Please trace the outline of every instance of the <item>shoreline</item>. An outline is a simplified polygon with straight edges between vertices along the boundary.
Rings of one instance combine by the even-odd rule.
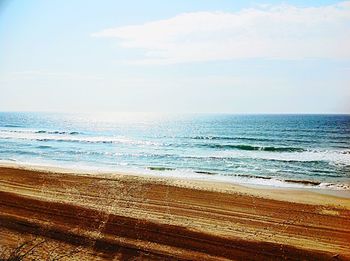
[[[141,175],[78,172],[73,173],[67,169],[28,169],[28,167],[17,168],[0,164],[0,245],[15,245],[14,238],[38,236],[71,246],[77,243],[87,251],[76,256],[99,260],[113,259],[120,260],[126,255],[134,257],[147,257],[152,260],[168,258],[183,259],[199,259],[204,260],[242,258],[252,260],[290,259],[297,258],[327,260],[335,256],[341,260],[350,259],[348,244],[350,240],[350,198],[321,194],[305,190],[271,189],[252,188],[235,184],[196,180],[185,180],[162,178]]]
[[[273,191],[278,191],[306,193],[310,192],[313,194],[317,194],[342,198],[350,199],[350,189],[335,189],[324,187],[314,187],[310,186],[296,187],[272,185],[248,183],[240,183],[226,177],[209,175],[211,176],[197,174],[189,177],[176,175],[164,175],[155,172],[151,173],[145,173],[134,171],[103,170],[83,168],[64,167],[60,167],[52,165],[32,164],[13,162],[0,162],[0,168],[14,168],[26,170],[56,173],[65,173],[67,174],[97,176],[101,177],[130,176],[142,177],[157,180],[161,180],[165,182],[170,182],[171,185],[176,185],[179,180],[189,184],[192,183],[197,183],[197,186],[212,187],[217,186],[219,188],[225,184],[244,190],[252,192],[255,190],[266,191],[266,195]],[[171,181],[175,181],[175,183],[171,183]]]

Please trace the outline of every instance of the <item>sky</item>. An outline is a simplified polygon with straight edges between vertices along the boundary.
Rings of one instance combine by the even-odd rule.
[[[156,0],[140,1],[108,1],[66,0],[58,1],[36,0],[0,0],[0,111],[114,112],[265,113],[350,113],[350,1],[313,0],[303,1],[282,1],[183,0],[171,1]]]

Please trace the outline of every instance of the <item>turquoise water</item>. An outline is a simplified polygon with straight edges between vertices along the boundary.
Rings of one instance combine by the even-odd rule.
[[[144,114],[98,114],[94,115],[80,114],[20,113],[5,113],[0,113],[0,161],[5,162],[14,162],[20,164],[34,164],[96,170],[136,172],[158,175],[215,180],[223,180],[243,183],[293,187],[308,186],[320,188],[349,189],[350,167],[350,115],[230,115],[226,114],[166,115]]]

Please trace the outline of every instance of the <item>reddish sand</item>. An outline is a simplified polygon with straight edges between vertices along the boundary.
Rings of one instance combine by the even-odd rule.
[[[80,247],[82,251],[72,255],[67,259],[109,259],[122,260],[130,258],[138,258],[154,260],[175,259],[216,260],[234,259],[243,260],[299,259],[316,260],[350,260],[350,199],[318,194],[309,191],[253,189],[231,184],[211,183],[197,181],[175,180],[116,174],[86,174],[57,172],[9,167],[0,167],[0,247],[14,248],[21,240],[34,237],[43,238],[52,244],[60,244],[63,252],[72,247]],[[37,251],[36,255],[45,254]]]

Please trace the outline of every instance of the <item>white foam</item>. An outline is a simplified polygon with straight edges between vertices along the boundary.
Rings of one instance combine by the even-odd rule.
[[[204,156],[206,157],[229,158],[248,158],[269,160],[286,161],[296,161],[300,162],[317,161],[324,161],[329,162],[333,164],[340,165],[350,165],[350,155],[349,150],[323,150],[311,150],[300,152],[276,152],[254,151],[220,151]]]
[[[158,143],[147,141],[136,140],[129,138],[121,136],[84,136],[70,135],[68,134],[64,135],[60,134],[42,133],[38,133],[31,131],[22,131],[18,132],[8,131],[0,131],[0,139],[13,139],[26,140],[49,141],[57,141],[76,142],[99,143],[115,143],[137,145],[158,145]]]
[[[28,161],[16,161],[15,164],[19,166],[45,167],[63,169],[70,169],[78,172],[109,173],[117,173],[134,174],[151,176],[159,178],[172,178],[186,180],[198,180],[229,183],[253,186],[262,186],[278,188],[311,189],[346,191],[350,190],[350,183],[320,183],[319,185],[307,184],[296,182],[287,182],[277,178],[269,178],[271,179],[245,176],[223,175],[217,174],[211,175],[194,172],[193,170],[189,169],[161,170],[152,170],[139,167],[129,166],[126,164],[119,164],[119,166],[114,166],[98,165],[91,163],[73,163],[71,162],[59,163],[55,161],[43,160],[32,160]],[[11,165],[15,162],[8,160],[0,160],[0,164],[7,164]]]

